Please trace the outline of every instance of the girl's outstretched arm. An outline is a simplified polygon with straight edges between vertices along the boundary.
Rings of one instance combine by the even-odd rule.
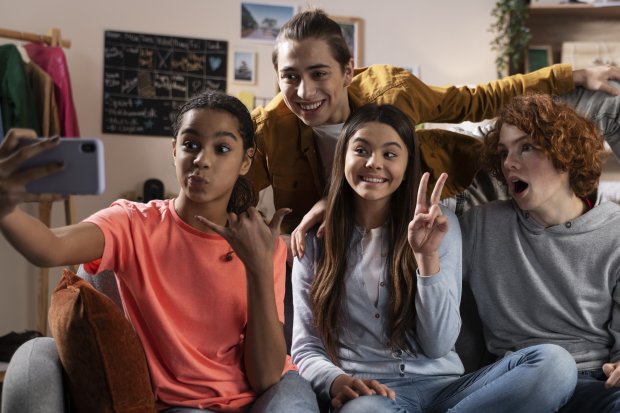
[[[73,225],[51,229],[46,226],[40,221],[32,216],[16,208],[14,211],[0,219],[0,230],[11,245],[31,263],[40,267],[51,267],[84,263],[101,257],[104,249],[104,235],[98,227],[91,223],[84,222]]]
[[[59,144],[58,138],[41,139],[32,144],[18,148],[19,141],[35,139],[36,135],[34,131],[25,129],[10,129],[0,147],[0,230],[9,242],[32,263],[38,266],[47,267],[76,264],[90,261],[100,257],[103,251],[104,239],[100,230],[94,224],[84,223],[51,230],[37,219],[21,211],[17,206],[23,202],[61,200],[62,196],[55,194],[33,194],[26,192],[25,185],[31,181],[62,169],[62,165],[51,164],[20,171],[20,166],[28,159]]]
[[[283,217],[291,210],[283,209],[277,210],[270,224],[266,224],[258,211],[254,208],[250,208],[239,215],[229,212],[227,228],[217,225],[203,217],[197,216],[196,218],[228,241],[245,266],[247,279],[248,321],[245,336],[244,365],[250,384],[255,391],[260,394],[279,381],[283,370],[286,356],[286,346],[282,325],[278,317],[274,287],[274,255],[279,237],[279,228]],[[276,263],[284,269],[285,261]]]

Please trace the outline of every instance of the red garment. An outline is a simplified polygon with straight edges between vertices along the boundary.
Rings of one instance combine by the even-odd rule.
[[[60,47],[53,47],[38,43],[29,43],[24,46],[31,60],[39,66],[50,75],[54,82],[54,91],[58,108],[58,114],[60,122],[62,136],[67,137],[80,137],[77,117],[73,101],[69,72],[64,53]]]

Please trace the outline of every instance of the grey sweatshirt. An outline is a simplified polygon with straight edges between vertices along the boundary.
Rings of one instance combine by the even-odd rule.
[[[427,277],[417,275],[416,306],[416,331],[411,343],[418,355],[411,355],[401,350],[393,351],[386,345],[387,339],[383,327],[386,308],[391,296],[386,282],[379,291],[378,304],[374,305],[362,283],[364,268],[360,268],[361,252],[361,234],[354,230],[349,251],[343,307],[346,322],[340,327],[338,354],[342,368],[333,364],[328,357],[320,337],[314,326],[309,297],[310,286],[314,278],[315,260],[318,254],[314,233],[308,235],[304,257],[300,260],[295,258],[292,276],[294,319],[292,351],[293,362],[298,366],[301,374],[323,398],[328,399],[332,382],[338,375],[346,373],[362,379],[400,378],[408,374],[437,375],[459,375],[463,373],[463,366],[454,348],[461,324],[459,309],[461,290],[461,244],[458,220],[452,212],[442,206],[443,213],[448,216],[450,228],[440,247],[440,273]],[[385,281],[385,274],[381,275],[380,281]]]
[[[599,368],[604,362],[620,360],[620,290],[619,286],[620,266],[620,206],[610,202],[599,205],[571,222],[546,228],[537,223],[511,201],[496,201],[470,210],[460,218],[463,237],[463,278],[470,283],[482,322],[488,350],[499,357],[509,351],[540,343],[553,343],[566,348],[574,357],[580,370]]]

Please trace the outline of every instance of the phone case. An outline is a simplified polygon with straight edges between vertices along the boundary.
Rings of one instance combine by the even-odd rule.
[[[105,190],[104,151],[102,142],[95,138],[61,138],[61,142],[56,146],[27,160],[20,166],[20,170],[51,163],[64,162],[64,170],[29,182],[26,186],[27,191],[33,193],[53,193],[67,195],[99,195]]]

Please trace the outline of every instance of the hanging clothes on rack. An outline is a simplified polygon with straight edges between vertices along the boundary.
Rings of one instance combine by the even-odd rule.
[[[37,111],[34,101],[33,92],[28,78],[25,71],[24,63],[16,46],[12,44],[8,44],[0,46],[0,109],[2,112],[2,121],[3,129],[7,130],[13,127],[21,127],[33,129],[40,135],[41,133]]]
[[[52,48],[39,43],[23,46],[24,54],[13,45],[0,46],[4,54],[0,53],[0,141],[4,136],[4,132],[15,125],[34,129],[41,135],[48,136],[56,134],[78,137],[79,132],[65,56],[58,46],[68,48],[72,45],[70,41],[61,37],[60,29],[54,28],[49,30],[50,35],[43,35],[0,28],[0,38],[4,38],[49,44]],[[39,125],[23,123],[18,125],[2,122],[14,115],[12,110],[8,116],[5,112],[15,106],[4,102],[2,89],[6,84],[11,92],[13,88],[27,90],[31,87],[30,94],[36,105],[23,112],[37,118]],[[41,268],[37,286],[37,330],[45,335],[47,331],[47,313],[49,305],[49,268]],[[46,226],[50,226],[52,201],[39,202],[39,218]],[[73,198],[67,197],[64,201],[66,225],[72,225],[74,215]],[[21,74],[19,80],[5,83],[6,67]]]
[[[49,46],[39,43],[30,43],[23,46],[31,60],[43,69],[53,80],[56,100],[61,131],[61,135],[67,137],[80,137],[78,122],[72,95],[71,85],[68,67],[63,50],[59,47]]]
[[[46,72],[33,62],[29,60],[24,67],[32,88],[35,106],[39,115],[39,120],[42,136],[49,136],[60,135],[62,132],[59,120],[58,108],[54,88],[54,81]]]

